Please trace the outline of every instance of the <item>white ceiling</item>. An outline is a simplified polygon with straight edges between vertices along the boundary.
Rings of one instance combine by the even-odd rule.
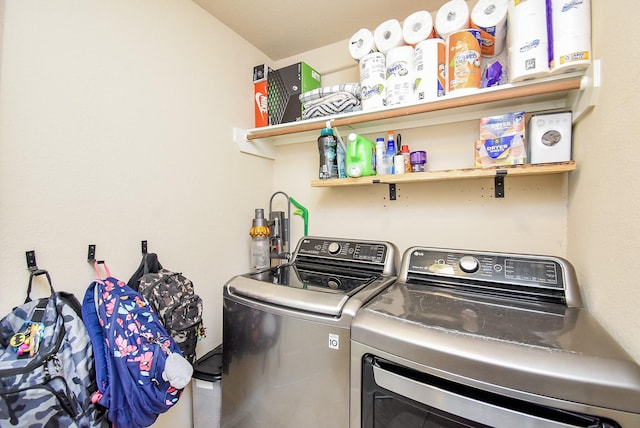
[[[272,60],[276,61],[343,40],[350,39],[353,34],[361,28],[367,28],[374,31],[377,26],[388,19],[395,18],[401,22],[412,13],[423,10],[435,13],[446,0],[326,0],[320,1],[298,0],[192,0],[210,13],[265,54]]]

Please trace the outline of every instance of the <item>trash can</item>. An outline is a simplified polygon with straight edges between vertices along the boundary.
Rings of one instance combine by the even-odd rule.
[[[193,428],[220,428],[221,402],[222,351],[222,344],[221,344],[196,361],[194,365],[192,390],[193,398]]]

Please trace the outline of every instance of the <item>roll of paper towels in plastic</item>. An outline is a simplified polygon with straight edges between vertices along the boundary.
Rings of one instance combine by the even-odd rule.
[[[469,20],[470,16],[469,12],[469,8],[465,0],[451,0],[440,7],[436,14],[435,25],[437,34],[446,41],[447,37],[454,32],[469,28]]]
[[[591,4],[589,0],[575,1],[570,2],[557,0],[551,0],[552,38],[549,43],[553,46],[550,66],[552,74],[585,69],[591,64]]]
[[[507,42],[509,62],[509,74],[511,83],[549,75],[549,64],[547,22],[547,7],[546,2],[541,0],[529,1],[509,0],[508,9],[508,29]]]
[[[402,28],[404,43],[415,46],[420,42],[434,36],[433,19],[430,12],[426,11],[419,11],[411,14],[403,21]]]
[[[359,62],[364,56],[376,51],[376,48],[374,39],[373,34],[370,30],[366,28],[362,28],[355,33],[351,38],[349,42],[349,51],[353,59]]]
[[[472,10],[470,18],[470,23],[471,27],[480,31],[482,56],[488,57],[492,57],[501,53],[505,45],[507,32],[507,24],[508,0],[479,0]]]
[[[363,57],[359,62],[359,66],[361,89],[361,100],[362,110],[369,110],[384,107],[386,79],[386,64],[385,55],[380,52],[373,52]]]
[[[415,76],[414,71],[415,55],[415,51],[413,47],[408,45],[403,45],[389,50],[386,55],[386,94],[385,103],[387,107],[407,104],[415,101]]]
[[[400,23],[397,19],[390,19],[380,24],[374,31],[374,39],[377,50],[385,54],[391,49],[396,47],[403,46],[404,42],[402,32],[402,27]]]
[[[432,101],[437,98],[445,95],[446,79],[446,45],[443,39],[437,38],[430,38],[417,44],[415,48],[415,97],[418,102],[425,101]]]

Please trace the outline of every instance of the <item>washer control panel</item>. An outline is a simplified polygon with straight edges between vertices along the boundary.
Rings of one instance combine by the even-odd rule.
[[[545,256],[483,252],[464,250],[453,250],[422,247],[415,247],[407,251],[402,267],[407,272],[401,272],[401,277],[409,275],[417,278],[446,277],[464,282],[478,281],[557,289],[564,289],[564,270],[567,262],[559,258]]]
[[[357,241],[327,238],[305,237],[300,240],[296,252],[296,256],[303,256],[323,258],[329,258],[335,260],[354,261],[377,264],[384,264],[388,257],[392,256],[388,243],[371,241]]]

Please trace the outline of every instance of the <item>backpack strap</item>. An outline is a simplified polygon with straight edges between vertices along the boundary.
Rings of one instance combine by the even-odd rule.
[[[100,263],[96,261],[93,265],[94,265],[94,269],[96,273],[98,281],[99,280],[103,280],[112,276],[109,269],[105,262]],[[99,267],[100,264],[102,264],[104,268],[105,274],[105,278],[102,277],[101,274]]]
[[[144,253],[140,264],[132,276],[127,283],[128,286],[136,291],[139,291],[139,282],[142,277],[146,274],[151,273],[159,273],[157,272],[163,268],[159,261],[157,254],[153,253]]]
[[[28,284],[27,293],[26,300],[25,298],[25,303],[31,302],[32,300],[31,295],[30,297],[34,277],[43,274],[45,275],[48,281],[50,289],[52,294],[55,292],[53,287],[52,284],[51,278],[49,274],[46,270],[39,269],[37,270],[30,271],[30,276]]]

